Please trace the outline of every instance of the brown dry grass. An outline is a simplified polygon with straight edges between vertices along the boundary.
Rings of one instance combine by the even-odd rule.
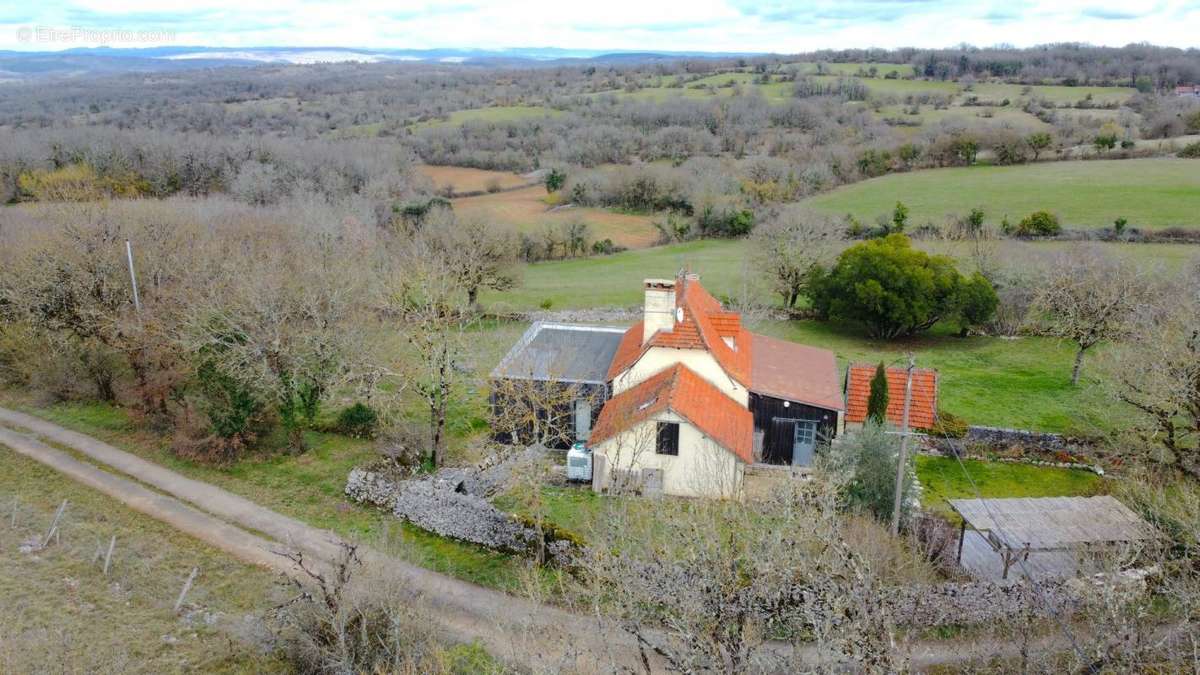
[[[429,178],[438,190],[447,185],[452,185],[455,192],[467,192],[487,189],[490,181],[496,180],[501,188],[509,188],[528,183],[531,180],[515,173],[451,166],[439,166],[419,165],[416,170],[421,174]]]
[[[0,672],[116,672],[141,673],[210,672],[285,672],[285,664],[260,652],[263,626],[257,618],[285,597],[272,574],[239,562],[5,448],[0,452],[0,599]],[[19,544],[46,532],[62,499],[69,502],[60,524],[61,540],[36,553],[20,553]],[[201,570],[178,617],[173,610],[174,602],[192,566]],[[117,540],[108,578],[96,556],[114,534]]]
[[[644,248],[655,244],[658,234],[652,223],[652,216],[618,213],[599,208],[563,207],[553,210],[544,200],[546,193],[542,186],[534,186],[525,189],[454,200],[454,208],[457,213],[467,215],[478,214],[511,225],[520,231],[535,234],[540,232],[548,225],[556,227],[573,220],[584,221],[589,227],[589,240],[611,238],[615,244],[629,248]]]
[[[612,239],[615,244],[629,248],[645,248],[657,243],[658,234],[652,223],[652,216],[619,213],[597,208],[563,207],[554,210],[546,201],[546,191],[542,186],[536,185],[523,189],[452,200],[456,212],[465,215],[479,215],[513,227],[522,232],[538,235],[548,225],[556,228],[572,220],[581,220],[589,225],[589,240]],[[529,179],[515,173],[450,166],[434,166],[422,165],[416,168],[424,176],[430,179],[437,190],[451,184],[455,192],[486,190],[493,180],[506,189],[528,183]]]

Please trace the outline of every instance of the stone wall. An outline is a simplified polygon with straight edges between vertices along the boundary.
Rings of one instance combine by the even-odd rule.
[[[495,550],[525,555],[535,552],[538,539],[537,530],[518,518],[497,509],[485,498],[506,483],[512,472],[522,461],[540,450],[526,450],[485,466],[462,469],[444,469],[425,477],[403,480],[380,471],[358,467],[350,472],[344,492],[351,500],[387,509],[397,516],[435,534],[480,545]],[[562,565],[569,564],[574,545],[566,539],[556,539],[556,530],[544,532],[548,561]]]
[[[994,447],[1011,447],[1015,446],[1039,449],[1049,451],[1069,450],[1078,447],[1079,443],[1074,443],[1066,437],[1059,434],[1034,432],[1025,430],[978,426],[969,426],[964,442],[968,444],[979,444]]]
[[[931,627],[953,625],[972,625],[989,623],[1026,614],[1041,616],[1049,615],[1048,603],[1056,611],[1072,612],[1077,602],[1061,583],[1040,583],[1041,597],[1030,585],[1023,583],[1001,585],[989,582],[960,582],[906,587],[898,591],[890,602],[897,622],[905,625]]]

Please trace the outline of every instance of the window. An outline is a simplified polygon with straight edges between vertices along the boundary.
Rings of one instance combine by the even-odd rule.
[[[675,423],[671,423],[659,422],[657,427],[656,452],[658,454],[677,456],[679,449],[679,424]]]

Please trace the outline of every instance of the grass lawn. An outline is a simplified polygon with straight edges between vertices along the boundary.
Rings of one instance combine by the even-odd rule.
[[[107,442],[190,477],[207,481],[282,513],[351,538],[361,540],[425,567],[483,585],[508,590],[518,588],[523,561],[466,543],[440,538],[396,519],[377,509],[350,504],[342,493],[350,468],[375,458],[368,443],[332,434],[307,433],[308,452],[297,455],[273,455],[248,458],[224,470],[182,460],[169,451],[168,440],[135,429],[123,410],[105,404],[66,403],[40,407],[18,394],[0,391],[0,404],[29,412]]]
[[[239,561],[15,452],[0,446],[0,499],[5,517],[0,535],[0,669],[9,672],[286,672],[284,665],[238,638],[245,634],[242,616],[261,616],[287,598],[274,574]],[[186,603],[216,618],[214,625],[184,622],[172,609],[180,588],[194,566],[201,570]],[[44,536],[61,501],[69,500],[60,524],[61,542],[36,553],[20,553],[17,546],[34,536]],[[105,577],[94,552],[117,536],[109,577]],[[105,415],[92,410],[84,416],[95,420]],[[16,503],[15,526],[10,527],[10,515]]]
[[[983,497],[1036,497],[1087,496],[1097,494],[1104,489],[1103,479],[1090,471],[1052,467],[1045,467],[1016,463],[963,460],[963,464]],[[919,455],[915,458],[917,475],[923,489],[922,505],[938,514],[949,516],[951,512],[945,500],[960,498],[974,498],[976,494],[971,483],[955,458]]]
[[[849,214],[870,223],[880,214],[889,212],[898,200],[910,207],[910,223],[927,223],[943,224],[951,214],[962,215],[976,206],[985,210],[989,222],[998,224],[1005,215],[1013,222],[1036,210],[1047,209],[1057,214],[1065,227],[1097,228],[1111,225],[1116,217],[1126,217],[1131,226],[1155,228],[1169,226],[1200,227],[1200,164],[1191,160],[1172,158],[1054,162],[1004,167],[982,166],[928,170],[890,175],[857,183],[809,199],[805,203],[814,208],[836,214]]]
[[[1092,433],[1109,429],[1130,413],[1109,400],[1096,373],[1104,351],[1099,347],[1086,358],[1080,386],[1070,385],[1070,374],[1074,352],[1069,345],[1052,339],[1031,337],[1010,340],[988,337],[960,338],[946,330],[934,330],[925,335],[900,341],[884,342],[866,339],[848,327],[817,321],[769,322],[753,327],[760,332],[806,344],[829,348],[837,354],[840,368],[851,362],[890,363],[902,358],[906,352],[913,351],[918,365],[939,370],[939,407],[967,419],[972,424],[1062,432]]]
[[[570,309],[600,307],[627,307],[642,304],[641,280],[650,277],[673,277],[678,270],[687,265],[702,275],[706,287],[716,295],[737,293],[743,280],[745,241],[717,240],[700,240],[683,244],[628,251],[618,254],[561,261],[544,262],[525,266],[523,282],[517,289],[500,293],[492,292],[484,294],[482,301],[493,309],[535,309],[548,300],[552,309]]]

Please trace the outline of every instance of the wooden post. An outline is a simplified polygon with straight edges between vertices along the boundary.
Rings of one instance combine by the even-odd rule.
[[[185,598],[193,583],[198,573],[198,567],[194,567],[185,583],[177,600],[174,606],[174,611],[178,613],[183,603]]]
[[[109,572],[111,559],[115,545],[115,533],[111,538],[104,559],[103,573],[107,577]]]
[[[960,539],[958,544],[957,561],[961,566],[963,548],[964,546],[966,526],[967,525],[965,517],[964,519],[963,517],[960,528]]]
[[[900,512],[902,503],[902,494],[907,455],[907,448],[909,436],[909,422],[911,402],[912,380],[913,371],[915,367],[915,360],[911,353],[908,356],[908,364],[906,374],[905,396],[903,409],[901,445],[898,460],[891,528],[892,535],[897,537],[899,529]]]
[[[50,543],[50,537],[54,537],[54,533],[59,527],[59,521],[62,517],[62,512],[67,509],[67,501],[62,499],[62,503],[59,506],[59,510],[54,515],[54,521],[50,523],[50,529],[46,534],[46,539],[42,539],[42,546],[46,545]]]
[[[13,497],[13,502],[11,515],[10,522],[10,529],[15,529],[19,501],[17,497]]]

